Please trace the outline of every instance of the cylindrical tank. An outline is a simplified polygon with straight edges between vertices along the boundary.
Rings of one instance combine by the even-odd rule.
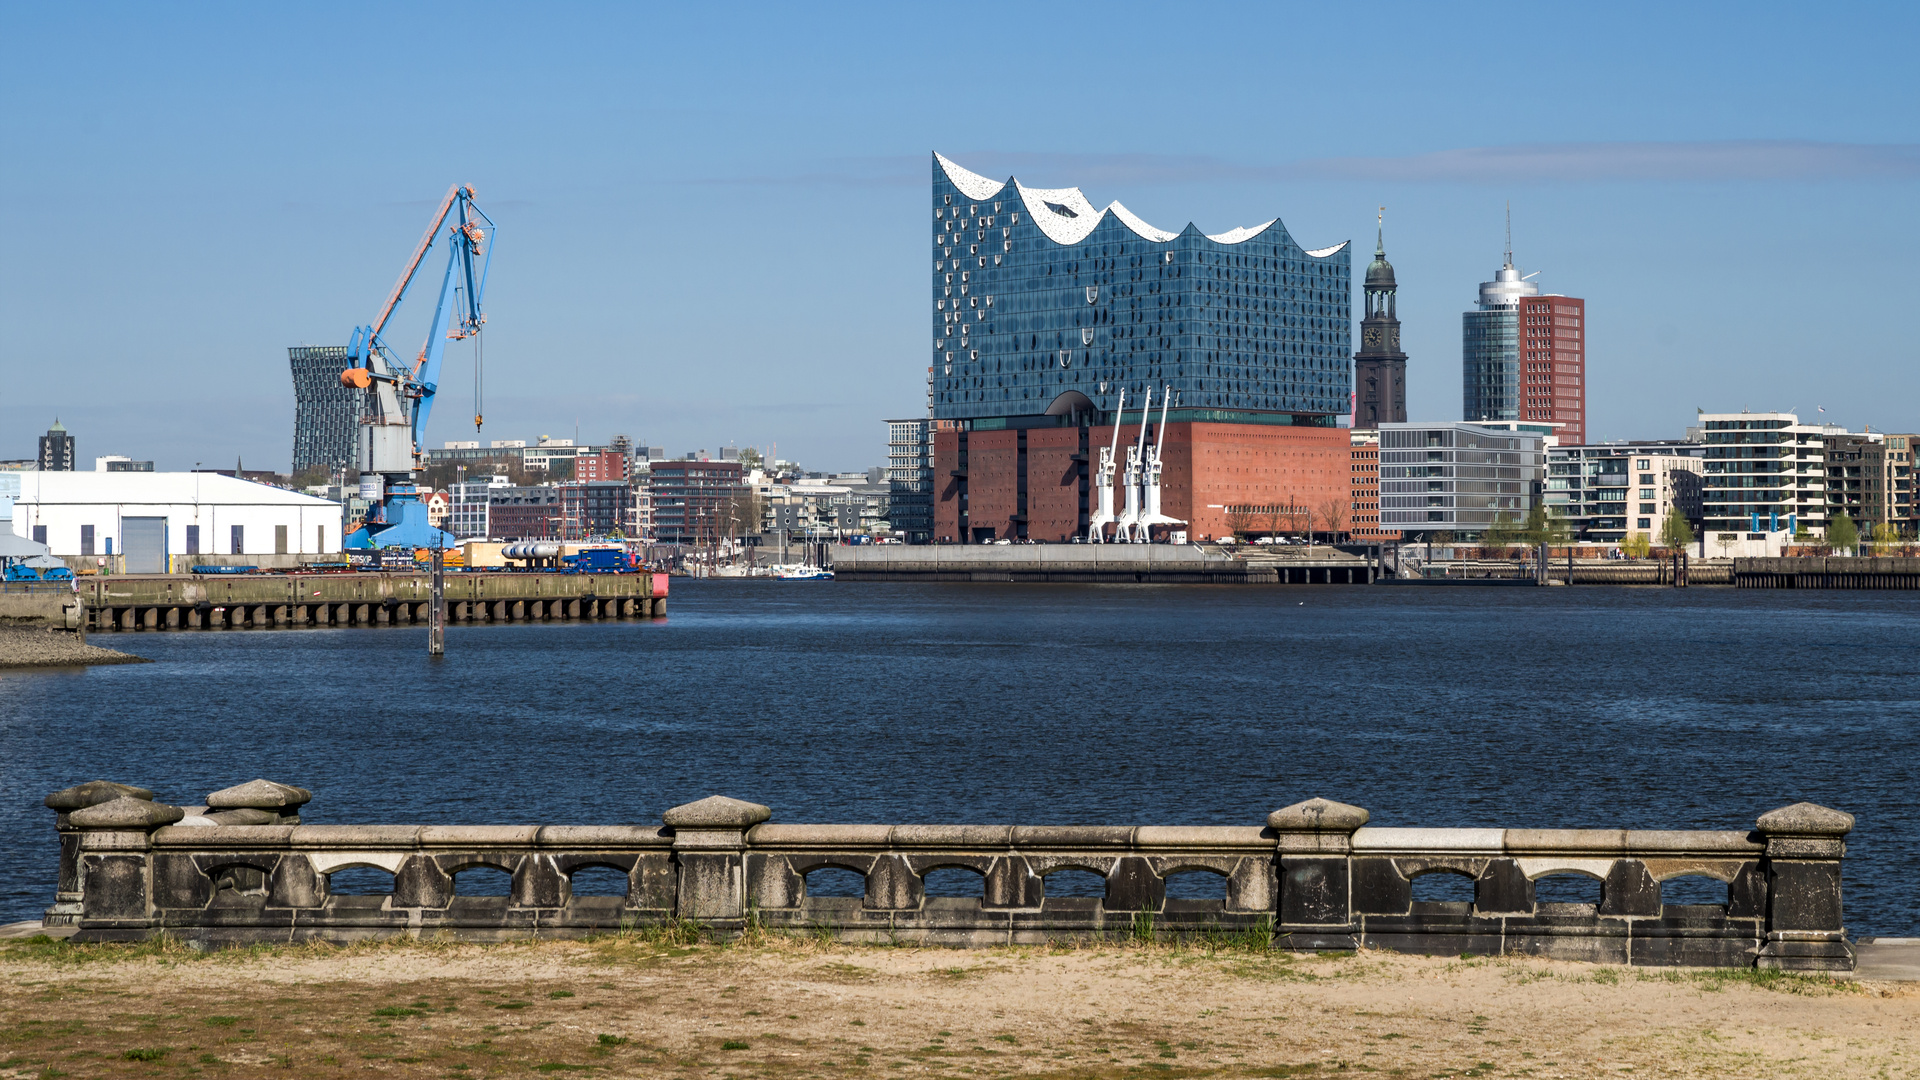
[[[378,503],[382,498],[384,493],[383,486],[385,481],[379,473],[362,473],[359,482],[359,489],[360,497],[370,503]]]
[[[561,547],[556,543],[522,542],[507,545],[500,551],[503,558],[518,560],[550,559],[559,557]]]

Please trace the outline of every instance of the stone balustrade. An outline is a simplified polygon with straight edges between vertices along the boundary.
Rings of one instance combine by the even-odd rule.
[[[1262,934],[1278,949],[1343,950],[1365,946],[1420,953],[1522,954],[1613,963],[1851,970],[1854,958],[1841,921],[1841,865],[1852,816],[1803,802],[1761,815],[1753,832],[1369,828],[1367,810],[1317,798],[1272,813],[1263,827],[884,825],[778,824],[765,806],[717,796],[665,811],[662,826],[373,826],[301,824],[307,790],[259,780],[209,795],[205,806],[169,807],[144,789],[96,780],[49,796],[61,839],[60,888],[47,922],[77,924],[76,941],[138,940],[165,932],[199,946],[437,934],[467,941],[578,935],[685,920],[724,935],[755,925],[856,939],[973,946],[1159,934]],[[1724,903],[1666,903],[1662,884],[1680,879],[1724,885]],[[1063,871],[1089,872],[1105,882],[1102,896],[1048,896],[1048,877]],[[1537,899],[1539,882],[1571,875],[1596,890],[1591,904]],[[370,868],[392,877],[385,893],[353,896],[334,889],[334,875]],[[508,876],[505,896],[463,895],[457,876],[484,867]],[[813,896],[808,881],[821,872],[859,875],[863,896]],[[1461,878],[1472,900],[1420,899],[1423,878]],[[574,877],[587,870],[625,882],[613,895],[574,895]],[[930,874],[976,882],[966,895],[928,895]],[[1210,881],[1209,898],[1170,896],[1170,881]]]

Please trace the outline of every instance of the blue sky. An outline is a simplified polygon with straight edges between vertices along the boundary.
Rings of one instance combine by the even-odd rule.
[[[977,172],[1121,200],[1151,223],[1216,231],[1277,216],[1309,247],[1351,239],[1364,266],[1380,204],[1399,281],[1414,419],[1460,416],[1460,313],[1500,263],[1503,203],[1513,201],[1515,260],[1549,290],[1588,298],[1591,438],[1678,436],[1696,410],[1795,408],[1855,427],[1920,431],[1912,308],[1919,152],[1912,5],[1534,5],[1502,10],[1434,5],[461,5],[143,5],[4,5],[0,21],[0,457],[22,457],[56,414],[77,434],[82,458],[117,452],[184,469],[200,461],[286,468],[292,439],[287,345],[336,344],[373,316],[446,186],[471,182],[500,227],[488,312],[486,438],[626,434],[676,451],[767,443],[816,469],[862,468],[884,460],[884,419],[923,408],[928,152],[937,149]],[[472,437],[469,352],[452,345],[429,443]],[[415,348],[430,300],[414,295],[390,338]]]

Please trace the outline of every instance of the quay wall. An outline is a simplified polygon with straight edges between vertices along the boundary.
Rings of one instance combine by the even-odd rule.
[[[425,625],[432,593],[431,576],[425,573],[354,573],[209,575],[145,575],[78,578],[75,595],[87,606],[86,627],[93,630],[252,629],[330,626]],[[665,616],[668,587],[665,574],[460,573],[445,573],[443,590],[449,622],[504,622]]]
[[[1250,561],[1217,555],[1191,545],[1077,544],[852,546],[830,548],[831,566],[837,579],[860,581],[1040,582],[1223,584],[1367,584],[1373,574],[1367,561],[1349,558]]]
[[[1902,557],[1780,557],[1776,558],[1740,558],[1734,560],[1733,575],[1735,586],[1743,588],[1894,590],[1920,589],[1920,558]]]
[[[979,946],[1188,934],[1260,935],[1274,948],[1315,951],[1369,946],[1423,954],[1522,954],[1611,963],[1851,971],[1855,959],[1842,922],[1841,865],[1853,816],[1803,802],[1761,815],[1752,831],[1369,828],[1367,810],[1316,798],[1235,827],[774,824],[768,807],[718,795],[664,811],[661,825],[306,825],[300,819],[310,791],[260,779],[208,795],[204,806],[166,806],[146,789],[96,780],[48,796],[62,852],[56,896],[45,923],[76,926],[75,941],[132,941],[168,934],[199,947],[416,936],[482,941],[585,934],[679,919],[724,936],[759,928],[873,941]],[[1536,883],[1568,874],[1594,884],[1595,903],[1539,901]],[[1663,884],[1683,878],[1724,886],[1724,904],[1667,903]],[[1436,873],[1470,880],[1472,901],[1416,900],[1419,879]],[[1062,871],[1092,872],[1106,882],[1100,897],[1049,896],[1049,876]],[[863,896],[823,897],[809,892],[812,874],[850,871],[864,880]],[[383,895],[337,895],[332,875],[371,868],[387,876]],[[464,895],[458,877],[481,867],[511,875],[506,896]],[[614,895],[574,895],[576,873],[611,869],[624,886]],[[1169,880],[1192,873],[1218,885],[1214,899],[1170,898]],[[929,875],[957,871],[975,884],[970,895],[929,896]]]

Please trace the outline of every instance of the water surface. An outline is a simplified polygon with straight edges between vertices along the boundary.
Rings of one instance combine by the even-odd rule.
[[[1920,931],[1920,699],[1912,667],[1920,646],[1920,593],[1633,589],[925,585],[675,580],[669,619],[653,622],[451,627],[446,658],[426,657],[423,628],[101,634],[93,639],[157,663],[0,678],[0,922],[31,917],[52,899],[55,845],[45,794],[96,777],[139,784],[178,804],[257,775],[314,789],[304,820],[331,823],[644,823],[675,804],[717,793],[768,803],[782,822],[1261,824],[1269,810],[1317,795],[1368,807],[1376,825],[1747,829],[1760,812],[1805,799],[1858,815],[1847,864],[1847,926],[1857,934]]]

